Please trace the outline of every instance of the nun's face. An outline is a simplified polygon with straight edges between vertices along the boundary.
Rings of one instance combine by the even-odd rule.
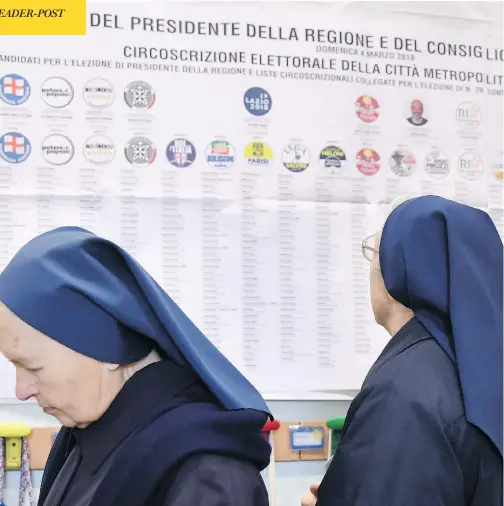
[[[395,335],[413,316],[413,312],[394,299],[388,292],[385,285],[379,262],[379,250],[381,238],[381,231],[376,238],[376,252],[372,260],[371,265],[370,282],[372,307],[376,322],[385,328],[391,336]]]
[[[66,427],[85,427],[102,416],[123,385],[122,374],[118,365],[106,364],[82,355],[62,345],[26,324],[4,306],[0,304],[0,352],[16,366],[16,396],[23,401],[34,397],[45,412],[56,417]]]

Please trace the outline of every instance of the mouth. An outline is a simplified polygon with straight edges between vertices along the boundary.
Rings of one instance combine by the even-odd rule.
[[[51,415],[55,412],[55,408],[48,407],[44,407],[46,408],[43,408],[43,411],[47,414]]]

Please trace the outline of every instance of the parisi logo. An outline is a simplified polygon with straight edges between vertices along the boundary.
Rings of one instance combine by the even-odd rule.
[[[0,35],[86,35],[86,0],[0,0]]]

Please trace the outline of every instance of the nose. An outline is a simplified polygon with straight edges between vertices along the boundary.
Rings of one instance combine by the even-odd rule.
[[[20,401],[25,401],[36,395],[37,391],[34,381],[30,373],[26,371],[19,367],[16,367],[16,396]]]

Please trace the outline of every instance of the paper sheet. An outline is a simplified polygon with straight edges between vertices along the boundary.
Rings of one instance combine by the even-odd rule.
[[[139,260],[223,352],[261,391],[288,392],[356,390],[386,342],[385,332],[375,324],[369,304],[367,263],[359,250],[362,239],[379,228],[387,214],[391,200],[403,194],[437,194],[488,210],[502,233],[502,49],[497,30],[474,23],[404,13],[386,14],[369,2],[366,16],[353,4],[292,3],[285,17],[285,5],[276,2],[239,4],[167,3],[90,4],[88,15],[91,23],[86,37],[17,37],[3,37],[0,55],[0,266],[5,265],[19,247],[34,235],[60,225],[80,225],[118,242]],[[13,369],[0,362],[0,398],[14,397]]]

